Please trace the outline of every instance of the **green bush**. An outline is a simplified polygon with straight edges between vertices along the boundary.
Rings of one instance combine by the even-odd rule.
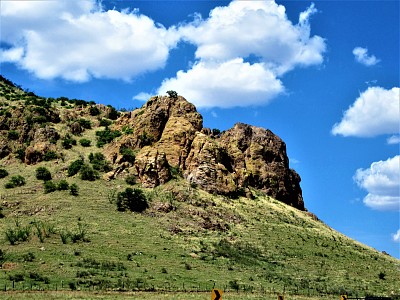
[[[90,153],[88,158],[94,169],[101,172],[108,172],[112,170],[112,168],[108,162],[106,161],[105,157],[102,153],[98,152],[96,153]]]
[[[38,167],[36,170],[36,177],[38,180],[42,180],[47,181],[52,179],[52,176],[50,172],[47,168],[43,167]]]
[[[57,190],[57,186],[53,181],[49,180],[50,181],[45,181],[43,186],[44,188],[44,192],[45,194],[53,192]]]
[[[27,149],[23,148],[19,148],[21,149],[17,149],[15,152],[15,156],[16,158],[21,160],[23,163],[25,159],[25,150]]]
[[[178,95],[176,91],[170,90],[166,92],[169,96],[170,98],[174,98],[174,99],[178,98]]]
[[[45,161],[49,161],[54,160],[58,158],[57,153],[54,151],[50,151],[52,150],[48,151],[44,154],[43,159]]]
[[[7,177],[9,175],[8,171],[4,169],[0,169],[0,179],[3,178]]]
[[[5,188],[11,188],[18,187],[22,186],[26,184],[26,181],[24,177],[20,175],[15,175],[17,176],[13,176],[7,184],[6,182]]]
[[[69,177],[73,176],[79,172],[81,168],[84,164],[84,161],[81,159],[79,159],[74,161],[69,165],[68,170],[68,175]]]
[[[121,132],[117,130],[111,130],[108,128],[106,128],[102,131],[96,131],[97,141],[97,147],[101,147],[110,142],[117,137],[121,136]]]
[[[126,177],[125,182],[130,185],[135,185],[136,183],[136,177],[133,175],[128,175],[130,176]]]
[[[7,135],[8,139],[11,140],[17,140],[19,137],[19,133],[17,131],[11,130],[10,130]]]
[[[83,164],[79,171],[80,173],[80,177],[82,180],[91,181],[95,181],[98,177],[97,173],[91,166],[87,164]]]
[[[112,121],[104,118],[103,117],[100,121],[99,126],[103,126],[106,127],[112,124]]]
[[[90,147],[91,145],[91,141],[87,139],[83,138],[84,139],[80,139],[79,144],[80,142],[81,146],[86,147]]]
[[[72,146],[76,145],[76,140],[70,137],[70,135],[66,135],[63,140],[62,143],[63,148],[68,150],[72,148]]]
[[[133,150],[126,147],[121,147],[119,152],[123,157],[123,161],[128,162],[132,164],[135,162],[135,152]]]
[[[90,129],[92,128],[91,125],[91,121],[86,119],[80,118],[78,121],[78,122],[81,126],[82,127],[86,129]]]
[[[70,190],[70,195],[77,196],[79,195],[79,186],[78,188],[77,184],[73,183],[74,184],[71,184],[69,188]]]
[[[58,182],[57,186],[57,190],[61,191],[63,190],[67,190],[69,189],[69,185],[67,181],[66,180],[62,180]]]
[[[125,192],[120,192],[117,194],[117,198],[116,203],[118,212],[119,211],[124,211],[129,210],[135,212],[141,212],[148,208],[149,207],[147,201],[146,197],[142,190],[138,189],[126,188]]]
[[[31,227],[29,226],[22,226],[18,219],[16,219],[14,228],[7,228],[5,232],[6,238],[6,239],[11,245],[15,245],[16,243],[26,241],[30,239],[31,231]]]
[[[110,108],[110,109],[107,115],[107,119],[108,118],[112,120],[116,120],[119,116],[119,113],[118,112],[115,108],[110,105],[107,106]]]
[[[99,115],[101,113],[98,107],[94,106],[91,106],[89,109],[89,111],[90,115],[95,116]]]

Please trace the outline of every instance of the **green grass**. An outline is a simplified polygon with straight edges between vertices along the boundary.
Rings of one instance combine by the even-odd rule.
[[[109,202],[110,191],[122,191],[128,186],[123,180],[86,182],[80,180],[77,176],[66,179],[70,183],[77,183],[80,188],[80,196],[76,197],[69,195],[68,191],[57,191],[46,195],[39,187],[33,194],[23,194],[41,185],[34,175],[36,166],[20,166],[9,173],[22,174],[27,180],[27,186],[11,190],[0,189],[0,194],[5,195],[3,210],[5,216],[0,223],[0,233],[14,227],[17,217],[22,226],[32,226],[30,240],[11,245],[3,235],[0,246],[4,253],[3,268],[0,273],[0,289],[6,285],[10,288],[15,275],[23,275],[23,281],[14,283],[18,289],[40,286],[45,289],[113,290],[117,289],[130,290],[142,289],[180,291],[185,290],[206,291],[215,286],[227,291],[268,292],[285,292],[289,294],[317,295],[324,294],[337,295],[345,291],[358,295],[400,293],[396,280],[399,276],[399,261],[349,239],[308,215],[270,198],[259,197],[254,200],[243,198],[233,200],[221,197],[215,197],[192,188],[183,180],[173,181],[162,187],[145,191],[150,201],[150,208],[142,214],[127,212],[117,212],[115,204]],[[46,236],[42,234],[40,238],[33,224],[40,223],[42,228],[51,228]],[[84,237],[62,243],[61,235],[66,233]],[[57,174],[63,174],[57,169],[62,167],[47,162],[42,164]],[[47,284],[29,276],[34,272],[51,280]],[[24,257],[32,252],[34,259],[27,261]],[[384,281],[378,277],[381,271],[386,275]],[[0,187],[4,184],[5,178],[0,180]]]
[[[174,300],[199,300],[210,299],[211,295],[211,292],[191,293],[186,292],[174,293],[166,292],[162,293],[138,292],[128,292],[122,293],[108,292],[56,292],[18,292],[0,293],[1,298],[5,300],[11,299],[26,300],[46,299],[51,300],[78,299],[133,299],[156,300],[165,300],[169,299]],[[260,294],[227,293],[224,293],[221,299],[228,300],[276,300],[278,295]],[[332,296],[324,297],[285,295],[283,299],[292,300],[335,300],[340,298]]]

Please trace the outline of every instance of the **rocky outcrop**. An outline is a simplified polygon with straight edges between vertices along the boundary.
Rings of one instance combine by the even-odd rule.
[[[300,177],[295,171],[290,169],[285,144],[281,139],[269,130],[240,123],[221,134],[215,134],[211,130],[202,127],[202,118],[194,106],[180,96],[176,97],[158,96],[150,99],[143,107],[125,115],[118,119],[115,125],[115,129],[124,130],[129,129],[132,133],[122,137],[106,147],[105,151],[107,158],[115,163],[121,162],[122,157],[120,153],[121,148],[129,148],[137,152],[133,170],[144,187],[154,187],[171,179],[171,169],[178,168],[188,181],[211,193],[220,194],[228,196],[252,196],[251,188],[259,190],[276,199],[300,209],[305,210],[300,185]]]

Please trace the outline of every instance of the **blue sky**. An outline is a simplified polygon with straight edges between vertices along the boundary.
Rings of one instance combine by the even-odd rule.
[[[78,98],[130,109],[141,106],[149,95],[158,94],[173,89],[196,105],[204,118],[204,127],[230,129],[237,121],[270,129],[286,142],[291,166],[300,174],[306,207],[333,228],[361,242],[399,258],[400,232],[399,208],[400,204],[399,107],[399,1],[194,1],[31,1],[13,1],[1,0],[0,58],[2,75],[41,96]]]

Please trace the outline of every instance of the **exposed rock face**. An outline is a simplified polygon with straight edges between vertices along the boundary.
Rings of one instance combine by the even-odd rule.
[[[231,129],[222,134],[220,139],[220,143],[226,150],[232,162],[232,168],[236,174],[236,178],[238,186],[243,187],[251,186],[264,191],[268,195],[272,196],[276,199],[304,210],[304,206],[300,184],[300,176],[293,170],[289,169],[289,161],[287,156],[285,143],[277,136],[269,130],[244,124],[238,123]]]
[[[142,184],[146,187],[154,187],[171,179],[171,168],[179,168],[185,178],[208,192],[230,196],[245,195],[251,196],[250,187],[260,190],[282,202],[303,210],[304,206],[300,184],[300,177],[295,171],[290,169],[285,144],[281,139],[269,130],[240,123],[236,124],[233,128],[217,136],[211,134],[211,130],[202,127],[202,118],[194,106],[181,97],[153,97],[141,108],[123,116],[115,124],[116,129],[131,128],[132,134],[123,136],[108,146],[105,150],[106,156],[116,164],[121,161],[120,148],[126,147],[137,151],[136,158],[134,165],[135,172]]]

